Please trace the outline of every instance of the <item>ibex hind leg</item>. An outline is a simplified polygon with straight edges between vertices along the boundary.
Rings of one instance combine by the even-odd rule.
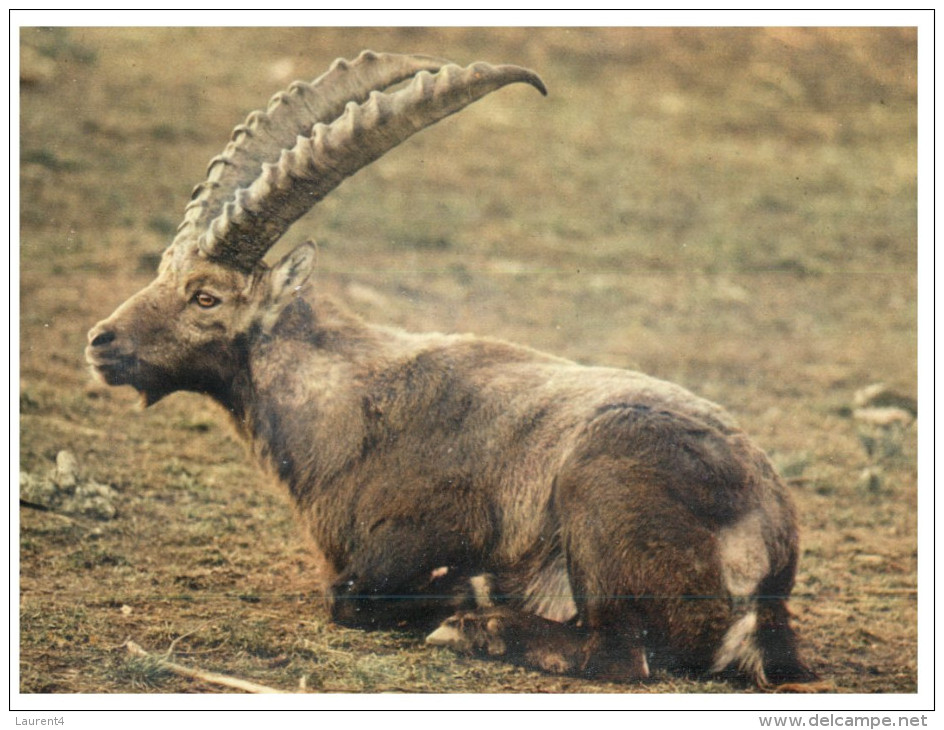
[[[727,676],[752,683],[760,689],[779,692],[822,692],[836,689],[830,684],[824,682],[799,658],[796,633],[790,625],[790,613],[783,598],[761,596],[730,628],[717,651],[711,672],[722,677]]]
[[[556,496],[563,545],[581,623],[599,637],[594,647],[599,674],[608,674],[607,664],[617,673],[639,664],[644,656],[655,666],[687,674],[702,674],[710,669],[716,648],[735,619],[710,528],[670,494],[653,469],[637,472],[616,461],[606,463],[598,460],[578,462],[560,477]]]
[[[757,641],[763,655],[764,677],[769,686],[787,689],[791,686],[805,684],[811,685],[810,689],[820,691],[821,687],[812,688],[813,684],[819,683],[820,677],[799,657],[797,635],[791,624],[791,615],[784,599],[777,597],[764,598],[759,599],[757,611],[758,616]]]
[[[791,686],[816,683],[820,679],[799,657],[797,635],[791,623],[791,615],[785,599],[793,587],[795,568],[795,556],[778,572],[768,576],[758,584],[753,596],[742,601],[741,612],[726,633],[715,655],[712,671],[716,673],[735,673],[762,688],[790,690]],[[792,691],[811,691],[796,689]]]

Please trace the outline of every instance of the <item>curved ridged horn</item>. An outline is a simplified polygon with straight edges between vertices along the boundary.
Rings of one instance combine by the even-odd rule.
[[[277,161],[283,150],[293,145],[299,135],[309,136],[314,124],[336,120],[350,101],[364,102],[372,91],[384,89],[412,77],[420,71],[436,71],[447,62],[427,56],[378,53],[364,51],[353,61],[338,59],[333,62],[328,71],[310,83],[297,81],[271,98],[265,111],[256,111],[250,114],[244,123],[234,129],[231,140],[223,152],[209,162],[206,180],[195,187],[178,230],[178,238],[193,238],[204,231],[212,220],[220,214],[225,203],[232,200],[237,190],[247,186],[261,174],[263,163]]]
[[[392,93],[373,91],[365,103],[349,102],[340,116],[329,123],[316,123],[309,136],[299,136],[293,147],[282,152],[277,162],[262,164],[262,174],[247,187],[237,190],[233,200],[225,204],[199,241],[200,248],[208,256],[226,265],[245,271],[251,270],[292,223],[344,180],[414,134],[505,85],[518,82],[528,83],[546,95],[546,87],[535,73],[517,66],[477,63],[465,68],[452,65],[444,66],[434,75],[425,70],[418,73],[408,86]]]

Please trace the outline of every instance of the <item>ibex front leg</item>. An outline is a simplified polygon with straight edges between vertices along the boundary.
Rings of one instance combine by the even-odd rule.
[[[358,548],[332,585],[332,620],[342,624],[366,628],[412,625],[428,630],[462,605],[469,595],[467,577],[463,567],[467,560],[467,542],[459,536],[395,519],[384,519],[371,528],[368,536]]]
[[[428,644],[447,647],[462,653],[494,657],[551,673],[577,675],[620,681],[633,681],[648,678],[649,672],[645,650],[634,634],[626,634],[618,637],[582,627],[553,621],[503,606],[456,613],[426,638]]]

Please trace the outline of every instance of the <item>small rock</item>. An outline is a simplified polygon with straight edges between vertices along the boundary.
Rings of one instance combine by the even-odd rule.
[[[63,450],[58,452],[56,459],[56,466],[52,476],[52,480],[56,486],[63,490],[70,491],[75,488],[78,481],[78,463],[76,457],[69,450]]]
[[[127,604],[123,604],[120,608],[121,613],[126,616],[130,616],[133,612],[133,608]]]
[[[108,500],[101,497],[88,497],[86,498],[78,498],[64,501],[60,507],[63,512],[75,514],[80,514],[98,519],[107,520],[113,519],[116,515],[117,511],[113,503]]]
[[[913,418],[917,416],[917,403],[915,399],[895,392],[882,383],[876,383],[856,391],[853,398],[853,406],[857,409],[886,408],[893,408],[906,411]]]
[[[109,500],[113,500],[117,497],[117,493],[109,486],[92,481],[86,483],[77,487],[75,491],[75,495],[77,499],[82,499],[101,498]]]
[[[78,460],[70,451],[62,450],[57,454],[55,467],[48,472],[46,476],[42,476],[21,472],[20,477],[20,499],[24,501],[66,514],[79,514],[97,519],[108,520],[112,519],[118,514],[114,503],[118,495],[110,486],[98,483],[91,480],[84,481],[80,480]]]
[[[20,472],[20,499],[26,502],[36,504],[49,509],[54,509],[58,504],[58,491],[55,485],[49,481],[44,479],[35,477],[27,472]]]
[[[911,413],[903,408],[893,407],[867,407],[854,409],[852,414],[854,418],[870,425],[886,428],[897,426],[904,428],[911,424],[914,419]]]

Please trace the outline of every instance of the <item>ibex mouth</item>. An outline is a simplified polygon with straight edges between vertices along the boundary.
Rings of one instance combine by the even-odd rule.
[[[95,352],[94,348],[90,347],[86,349],[86,358],[94,377],[109,386],[129,385],[140,393],[144,407],[149,407],[174,390],[157,377],[147,375],[148,369],[134,356],[110,355]]]
[[[108,385],[115,385],[132,384],[132,377],[137,365],[134,357],[98,352],[96,348],[89,346],[85,353],[87,362],[91,367],[92,372],[101,380]]]

